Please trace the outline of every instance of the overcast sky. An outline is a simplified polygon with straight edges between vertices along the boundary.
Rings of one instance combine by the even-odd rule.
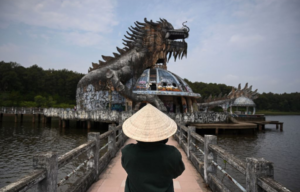
[[[172,58],[168,64],[168,70],[192,81],[219,83],[236,86],[240,83],[243,85],[247,82],[260,92],[288,93],[300,91],[300,0],[170,0],[147,1],[135,0],[49,0],[45,1],[37,0],[0,0],[0,60],[16,62],[26,67],[36,64],[46,69],[68,69],[82,73],[86,73],[92,62],[98,62],[102,55],[112,56],[112,52],[116,52],[116,46],[122,47],[122,39],[128,27],[136,21],[142,21],[146,17],[150,20],[156,21],[160,18],[166,18],[176,28],[182,28],[182,22],[186,21],[190,29],[190,35],[187,40],[188,46],[188,57],[175,62]]]

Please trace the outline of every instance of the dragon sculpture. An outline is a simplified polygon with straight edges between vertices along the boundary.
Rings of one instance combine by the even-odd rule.
[[[233,86],[231,91],[228,95],[226,94],[222,95],[222,93],[221,92],[218,96],[214,96],[210,95],[206,100],[205,98],[204,103],[202,103],[200,104],[200,108],[208,109],[213,107],[218,106],[222,107],[224,111],[227,111],[227,108],[233,105],[235,100],[242,97],[247,98],[251,100],[257,99],[258,97],[257,89],[254,91],[252,91],[252,84],[248,89],[248,84],[247,82],[245,86],[242,90],[241,85],[240,83],[238,86],[238,88],[234,88]]]
[[[179,29],[175,29],[166,19],[161,19],[157,22],[149,21],[145,18],[143,23],[139,22],[135,22],[135,27],[131,26],[127,32],[128,36],[125,35],[126,40],[123,40],[125,47],[121,49],[117,47],[118,53],[113,53],[114,57],[108,56],[102,56],[104,61],[99,61],[99,63],[92,63],[92,67],[89,69],[89,73],[84,76],[79,82],[77,86],[76,100],[78,109],[88,110],[103,109],[107,108],[104,100],[111,96],[108,95],[113,92],[113,97],[125,100],[129,100],[134,105],[139,102],[146,101],[152,104],[162,111],[167,111],[161,100],[155,95],[140,95],[133,93],[132,88],[145,69],[155,67],[157,63],[163,63],[166,69],[166,64],[170,59],[173,54],[175,61],[178,58],[182,59],[183,56],[187,56],[187,44],[185,40],[189,35],[189,29],[183,22],[183,27]]]

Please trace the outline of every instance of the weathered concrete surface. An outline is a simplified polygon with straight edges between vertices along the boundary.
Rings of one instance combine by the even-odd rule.
[[[121,164],[121,152],[119,151],[116,156],[111,162],[104,173],[99,176],[99,180],[91,186],[88,192],[124,192],[125,183],[127,175]],[[194,167],[189,160],[177,142],[171,137],[167,144],[175,146],[181,153],[182,157],[184,163],[186,168],[182,175],[175,179],[174,180],[174,186],[175,192],[210,192],[210,190],[204,186],[205,184],[202,178]],[[129,139],[125,145],[131,143],[135,143],[135,140]]]

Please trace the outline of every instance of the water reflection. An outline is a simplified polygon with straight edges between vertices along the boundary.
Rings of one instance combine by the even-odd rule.
[[[76,128],[76,122],[71,122],[70,127],[68,128],[58,128],[58,121],[53,119],[51,125],[44,126],[41,122],[39,125],[36,121],[33,125],[31,116],[24,116],[22,125],[20,122],[14,123],[14,116],[4,116],[4,122],[0,123],[0,146],[2,150],[0,150],[0,188],[10,183],[15,181],[33,170],[32,163],[33,155],[42,152],[51,151],[55,151],[60,155],[69,151],[86,142],[87,142],[87,135],[89,131],[97,131],[102,133],[107,130],[107,126],[104,125],[89,129],[89,130],[82,128]],[[78,156],[77,160],[69,164],[60,170],[59,178],[66,176],[71,170],[85,160],[87,155]],[[69,181],[64,187],[60,187],[60,191],[66,190],[66,187],[76,179],[76,177]],[[77,174],[78,177],[83,174],[87,167],[83,167]]]
[[[281,183],[292,191],[300,191],[300,185],[299,181],[300,175],[300,161],[298,160],[300,156],[300,134],[298,130],[300,123],[300,116],[266,116],[266,120],[271,120],[283,122],[283,133],[276,129],[276,125],[267,125],[264,131],[253,134],[246,134],[232,135],[228,134],[224,135],[218,135],[218,144],[231,153],[244,160],[249,157],[263,158],[274,163],[275,180]],[[237,177],[242,184],[245,184],[244,176],[238,176]],[[238,174],[233,171],[233,175]],[[219,163],[223,163],[220,159]]]

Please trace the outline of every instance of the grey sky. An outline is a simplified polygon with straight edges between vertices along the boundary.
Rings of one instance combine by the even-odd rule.
[[[168,70],[172,71],[182,77],[194,81],[221,83],[236,86],[241,82],[243,86],[247,82],[260,92],[272,92],[279,93],[300,91],[300,0],[198,0],[192,1],[188,0],[182,1],[177,0],[151,1],[125,0],[121,1],[103,0],[73,0],[65,1],[51,0],[47,1],[33,0],[1,0],[0,5],[0,60],[17,62],[26,67],[37,64],[45,69],[51,68],[58,69],[66,68],[77,72],[86,73],[92,62],[96,62],[101,59],[101,55],[112,55],[116,46],[122,47],[122,39],[127,29],[135,21],[142,21],[146,17],[155,21],[161,17],[167,19],[176,28],[182,27],[182,22],[186,21],[191,30],[188,40],[188,58],[174,62],[172,58],[168,65]]]

